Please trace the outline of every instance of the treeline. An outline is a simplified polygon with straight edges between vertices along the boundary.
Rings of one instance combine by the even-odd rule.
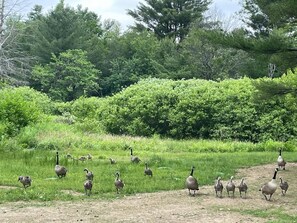
[[[204,16],[211,2],[207,0],[195,1],[158,1],[145,0],[145,4],[141,3],[135,10],[129,8],[128,13],[136,20],[135,25],[122,33],[118,22],[111,20],[101,21],[100,16],[89,10],[81,7],[74,8],[67,5],[61,0],[54,8],[44,13],[42,7],[37,5],[31,10],[27,19],[21,20],[15,15],[7,16],[0,11],[0,17],[6,22],[0,25],[1,35],[0,39],[2,54],[0,62],[2,68],[0,74],[1,81],[9,85],[26,85],[46,94],[53,100],[62,101],[71,101],[83,96],[91,96],[102,97],[114,94],[144,78],[164,78],[173,80],[190,79],[194,78],[215,81],[219,81],[231,78],[236,79],[244,77],[257,78],[267,76],[278,77],[289,69],[296,66],[296,51],[295,15],[293,10],[296,6],[289,1],[278,1],[271,3],[264,1],[244,0],[242,15],[246,27],[238,27],[233,30],[227,30],[223,28],[226,22],[215,19],[216,15]],[[279,10],[270,10],[282,5],[282,19],[278,20],[276,15]]]
[[[102,132],[110,134],[141,136],[153,136],[168,137],[178,139],[189,139],[193,138],[223,140],[233,140],[257,142],[270,140],[283,141],[295,140],[297,133],[297,128],[291,123],[296,123],[297,116],[296,92],[286,93],[285,97],[277,95],[269,98],[257,90],[257,85],[264,81],[270,85],[281,84],[289,86],[296,78],[292,72],[280,78],[273,79],[265,78],[254,80],[248,78],[228,80],[217,82],[197,79],[176,81],[155,78],[143,80],[110,97],[101,98],[97,97],[82,97],[71,102],[54,102],[47,96],[29,88],[8,88],[0,90],[0,104],[1,108],[0,119],[0,132],[3,137],[16,136],[25,126],[33,126],[37,123],[50,120],[55,116],[54,120],[68,125],[72,125],[85,132]]]

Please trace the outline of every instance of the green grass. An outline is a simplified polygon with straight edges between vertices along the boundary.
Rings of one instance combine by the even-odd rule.
[[[94,172],[94,179],[93,196],[87,199],[98,198],[102,198],[111,199],[116,197],[114,185],[114,173],[120,170],[121,176],[125,183],[125,189],[120,196],[145,192],[152,192],[164,190],[182,189],[184,186],[185,179],[189,174],[192,164],[196,167],[194,174],[199,180],[200,185],[212,184],[215,178],[220,175],[224,179],[228,179],[238,168],[268,163],[275,162],[277,153],[271,152],[247,152],[225,153],[207,153],[187,152],[175,150],[170,152],[166,151],[161,151],[135,150],[135,154],[141,158],[142,162],[138,164],[131,164],[129,151],[120,148],[117,150],[110,151],[102,150],[83,151],[74,150],[72,154],[77,157],[91,153],[93,156],[93,160],[83,162],[79,161],[67,160],[65,151],[60,151],[60,161],[61,165],[65,165],[69,170],[66,177],[61,179],[57,178],[54,171],[55,161],[55,151],[41,150],[26,150],[15,152],[1,152],[2,160],[0,164],[1,177],[0,181],[0,185],[15,186],[19,188],[13,189],[0,189],[0,202],[24,200],[39,200],[43,201],[60,200],[69,200],[86,199],[83,193],[83,185],[85,178],[85,173],[83,170],[85,167]],[[29,175],[33,178],[32,186],[24,190],[21,183],[17,181],[19,175]],[[153,171],[154,177],[144,176],[144,162],[148,162]],[[118,161],[114,166],[110,164],[108,158],[110,156],[114,158]],[[64,190],[81,193],[81,196],[65,193]],[[287,159],[289,162],[291,157],[296,157],[297,152],[291,152]]]
[[[274,210],[261,210],[257,209],[259,210],[248,210],[242,211],[242,213],[251,215],[262,218],[267,219],[267,223],[285,223],[290,222],[292,223],[297,222],[297,216],[286,214],[282,209]]]

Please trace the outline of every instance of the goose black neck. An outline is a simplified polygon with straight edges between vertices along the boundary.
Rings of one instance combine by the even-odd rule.
[[[132,149],[130,149],[131,153],[132,156],[133,154],[133,153]]]
[[[278,170],[275,170],[274,175],[272,179],[276,179],[276,177]]]
[[[279,156],[281,156],[281,150],[279,150]]]
[[[56,156],[56,165],[59,165],[59,155],[57,151]]]
[[[192,167],[190,175],[193,176],[194,168],[195,167]]]

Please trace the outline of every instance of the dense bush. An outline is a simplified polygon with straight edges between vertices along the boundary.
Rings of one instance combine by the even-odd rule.
[[[42,114],[46,113],[50,113],[50,102],[49,98],[45,95],[26,87],[21,87],[17,88],[5,88],[0,90],[0,134],[3,136],[15,136],[20,130],[22,128],[32,123],[37,122],[40,118]]]
[[[247,77],[239,80],[225,80],[221,82],[216,82],[201,80],[181,80],[177,81],[154,79],[147,79],[125,89],[121,92],[109,98],[105,99],[105,105],[98,107],[98,119],[101,121],[107,132],[114,134],[122,134],[146,136],[158,135],[175,138],[200,138],[207,139],[251,141],[255,142],[269,140],[278,140],[285,141],[294,138],[297,134],[293,124],[297,119],[296,115],[292,114],[296,109],[288,100],[292,101],[292,96],[276,98],[271,98],[264,101],[254,100],[257,93],[253,81]]]

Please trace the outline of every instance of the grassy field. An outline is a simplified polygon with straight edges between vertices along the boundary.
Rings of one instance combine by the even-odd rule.
[[[255,152],[252,144],[235,142],[222,143],[190,140],[186,141],[163,140],[156,138],[139,138],[89,135],[76,136],[66,132],[62,136],[54,132],[45,137],[39,132],[38,137],[39,144],[54,144],[52,150],[44,149],[28,149],[10,152],[4,150],[0,151],[2,160],[0,164],[1,177],[0,186],[7,188],[0,190],[0,202],[27,200],[49,201],[54,200],[74,200],[85,199],[83,184],[85,180],[84,168],[87,168],[95,174],[92,196],[87,199],[101,198],[110,199],[120,196],[144,192],[154,192],[158,191],[180,189],[184,188],[185,179],[189,174],[192,166],[196,167],[194,174],[198,179],[200,185],[213,184],[215,177],[220,176],[226,181],[239,168],[276,162],[278,154],[278,147],[274,150]],[[55,161],[55,154],[58,149],[60,154],[60,164],[66,166],[68,170],[67,176],[61,179],[57,178],[54,171]],[[120,172],[125,185],[124,189],[119,196],[115,192],[114,181],[116,171]],[[17,181],[20,175],[30,175],[33,180],[32,186],[25,190],[21,183]],[[133,147],[134,155],[138,155],[141,160],[140,164],[131,164],[130,159],[130,153],[129,146]],[[297,151],[283,153],[287,161],[296,162]],[[153,171],[153,177],[144,176],[145,161]],[[91,153],[93,160],[80,161],[76,160],[78,157]],[[116,159],[118,163],[111,165],[109,161],[109,157]],[[65,158],[69,152],[76,159],[69,159]],[[240,144],[244,150],[233,148],[240,148]]]

